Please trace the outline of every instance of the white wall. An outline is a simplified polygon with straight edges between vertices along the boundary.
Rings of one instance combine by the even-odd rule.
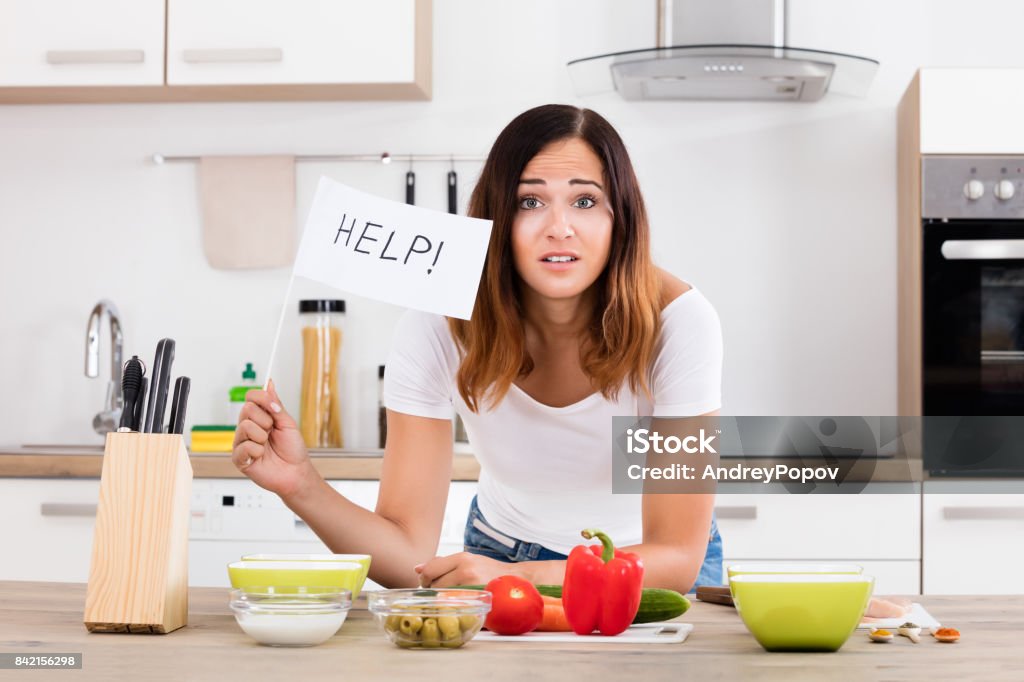
[[[104,382],[82,376],[86,317],[96,300],[109,296],[120,308],[128,352],[150,361],[157,339],[170,335],[178,341],[175,373],[193,377],[189,423],[222,422],[227,391],[247,360],[256,363],[262,379],[288,271],[213,271],[202,256],[194,165],[151,166],[143,161],[148,154],[213,154],[371,152],[484,154],[501,127],[523,109],[545,102],[568,102],[596,108],[619,128],[632,153],[650,206],[658,263],[700,287],[720,311],[726,339],[725,410],[733,414],[895,413],[896,407],[896,253],[895,104],[916,68],[923,65],[1021,66],[1015,33],[1024,11],[1015,0],[899,0],[790,0],[790,45],[872,56],[883,64],[865,100],[830,96],[816,104],[626,103],[613,94],[575,98],[564,65],[568,59],[654,44],[654,2],[434,0],[434,99],[425,103],[337,103],[0,106],[0,442],[100,442],[89,424],[103,401]],[[348,443],[358,447],[376,443],[376,365],[382,362],[399,309],[341,294],[349,303],[345,347]],[[300,226],[319,174],[399,200],[406,168],[351,164],[301,164],[297,175]],[[300,353],[295,298],[339,295],[308,284],[298,287],[289,308],[276,376],[287,407],[297,406]],[[446,165],[417,166],[420,204],[443,209]],[[479,166],[459,163],[463,207]]]

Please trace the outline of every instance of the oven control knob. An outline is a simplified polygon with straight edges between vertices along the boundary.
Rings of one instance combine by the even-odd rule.
[[[978,180],[970,180],[964,185],[963,192],[965,196],[968,200],[973,201],[980,199],[984,194],[984,186],[982,182]]]
[[[1012,181],[1003,179],[999,181],[995,186],[994,193],[999,200],[1005,201],[1010,199],[1014,196],[1015,188]]]

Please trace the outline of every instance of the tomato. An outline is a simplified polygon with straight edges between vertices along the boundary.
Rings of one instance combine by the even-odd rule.
[[[485,627],[495,633],[502,635],[517,635],[526,633],[538,627],[543,619],[544,611],[544,600],[533,584],[523,578],[511,575],[506,575],[490,580],[485,589],[492,594],[492,607],[485,620]]]

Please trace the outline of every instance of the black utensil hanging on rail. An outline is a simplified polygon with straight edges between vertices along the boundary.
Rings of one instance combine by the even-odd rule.
[[[410,169],[406,174],[406,193],[405,202],[410,205],[415,205],[415,173]]]
[[[448,203],[448,212],[451,214],[457,214],[457,175],[454,169],[449,171],[447,175]]]

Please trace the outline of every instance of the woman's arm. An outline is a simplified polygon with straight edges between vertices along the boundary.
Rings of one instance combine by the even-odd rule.
[[[708,545],[714,495],[700,494],[651,494],[643,495],[644,538],[643,543],[617,548],[640,555],[645,568],[643,586],[671,589],[685,594],[691,590],[701,567]],[[422,584],[434,587],[449,587],[457,585],[485,584],[495,577],[507,574],[519,575],[535,584],[563,584],[566,561],[534,561],[507,563],[465,552],[434,559],[419,568]],[[581,536],[580,543],[586,543]]]
[[[364,553],[372,555],[370,578],[386,587],[417,586],[419,580],[413,568],[436,554],[451,475],[452,441],[450,420],[422,418],[388,411],[388,435],[376,511],[371,511],[354,504],[332,488],[313,467],[295,422],[282,407],[276,392],[249,391],[236,436],[233,458],[237,467],[259,485],[280,495],[285,504],[301,517],[332,551],[340,553]]]
[[[670,588],[685,594],[691,590],[703,563],[708,547],[715,496],[714,486],[702,481],[684,482],[676,480],[652,480],[645,482],[642,504],[643,543],[626,549],[637,552],[644,560],[646,586]],[[652,431],[682,439],[703,432],[715,433],[719,411],[716,410],[696,417],[681,419],[655,418],[651,425]],[[664,469],[680,463],[678,454],[660,454],[648,453],[645,465]],[[717,462],[717,454],[693,453],[689,463],[699,470],[707,463]]]
[[[640,555],[645,568],[644,585],[687,593],[691,590],[700,570],[707,551],[715,494],[700,492],[681,493],[678,481],[664,481],[649,487],[642,500],[643,538],[642,543],[617,548]],[[519,575],[536,584],[563,584],[566,561],[535,561],[507,563],[465,552],[434,559],[416,570],[421,574],[421,584],[437,587],[473,584],[485,584],[492,578],[506,574]],[[718,410],[698,417],[683,420],[657,419],[651,427],[663,434],[683,430],[689,433],[696,428],[713,429]],[[675,455],[649,455],[646,465],[658,467],[671,466],[679,457]]]
[[[352,503],[322,480],[306,494],[283,499],[305,521],[332,551],[367,553],[373,555],[370,578],[386,587],[408,587],[420,585],[414,567],[434,556],[437,550],[450,483],[453,451],[451,421],[412,416],[387,410],[388,432],[376,509],[370,511]]]

